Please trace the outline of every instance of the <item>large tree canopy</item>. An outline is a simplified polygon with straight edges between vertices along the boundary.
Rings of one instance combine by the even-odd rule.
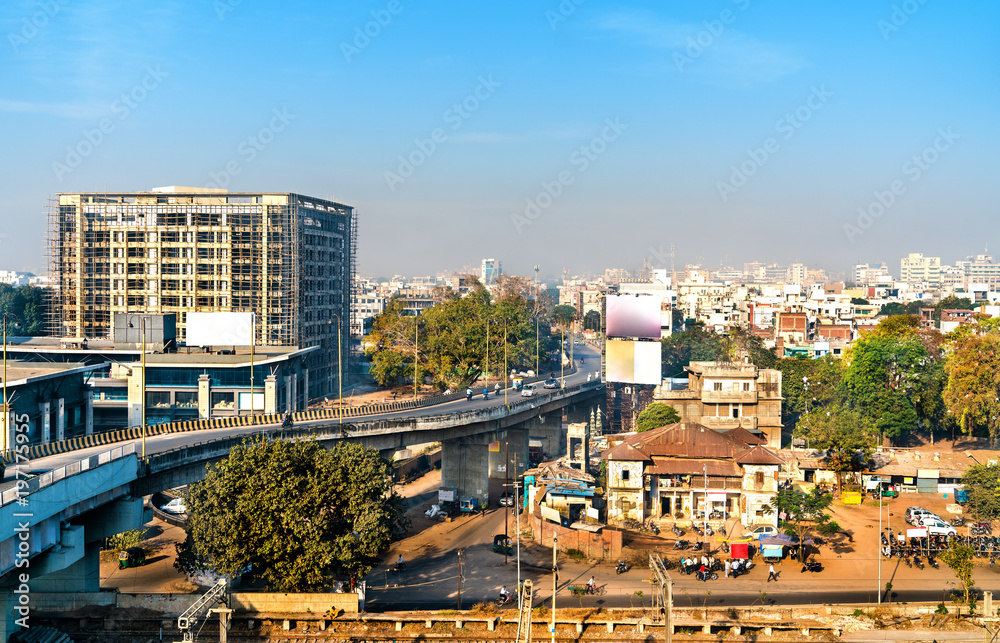
[[[944,401],[948,410],[963,432],[971,434],[978,429],[985,430],[994,445],[1000,437],[1000,333],[991,330],[983,334],[967,333],[959,336],[946,366],[947,384],[944,393]]]
[[[406,315],[401,301],[394,299],[374,321],[372,329],[366,340],[365,349],[372,361],[371,373],[380,385],[387,386],[412,378],[429,376],[441,387],[462,387],[474,381],[488,370],[494,378],[511,369],[535,369],[544,367],[549,351],[556,348],[558,340],[550,335],[551,323],[546,315],[547,298],[526,299],[525,294],[526,284],[514,278],[503,278],[494,301],[486,289],[477,289],[462,297],[449,297],[416,316]]]
[[[207,567],[230,575],[249,569],[276,591],[316,591],[330,586],[335,576],[366,575],[377,563],[395,535],[405,529],[404,503],[392,487],[389,464],[375,451],[345,442],[329,450],[314,441],[275,441],[262,439],[244,442],[208,472],[204,481],[191,485],[187,502],[188,517],[186,542],[178,547],[178,561],[183,568]]]
[[[649,405],[638,415],[636,423],[636,432],[642,432],[676,423],[681,420],[680,416],[674,407],[664,403],[654,402]]]

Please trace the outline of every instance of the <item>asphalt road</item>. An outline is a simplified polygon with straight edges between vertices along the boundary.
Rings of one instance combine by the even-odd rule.
[[[186,446],[236,435],[251,435],[276,428],[277,424],[203,430],[150,436],[146,438],[145,454],[150,455]],[[468,402],[465,398],[442,404],[395,412],[369,415],[357,419],[370,420],[432,416],[500,406],[505,405],[504,390],[497,396],[490,390],[489,400],[484,400],[481,393]],[[86,448],[61,454],[37,458],[21,464],[22,470],[39,471],[48,471],[109,450],[117,446],[134,443],[137,453],[141,453],[142,439]],[[577,372],[567,372],[565,379],[566,386],[587,382],[588,375],[600,377],[600,353],[591,347],[582,344],[574,347],[577,361],[582,356],[587,360],[583,365],[578,364]],[[14,469],[9,465],[4,472],[3,481],[0,485],[0,491],[14,486]],[[326,426],[332,423],[330,419],[296,422],[296,427]],[[525,399],[512,389],[507,389],[507,402],[514,402]],[[539,384],[539,394],[544,393]]]

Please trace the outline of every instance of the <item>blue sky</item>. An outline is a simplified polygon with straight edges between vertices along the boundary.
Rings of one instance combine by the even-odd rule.
[[[360,272],[371,275],[430,274],[497,257],[507,272],[526,274],[538,263],[543,275],[597,271],[607,267],[668,266],[671,243],[679,265],[698,262],[709,267],[760,260],[844,270],[857,261],[885,261],[895,269],[908,251],[940,256],[947,264],[997,243],[995,159],[1000,137],[1000,6],[991,2],[898,1],[613,3],[579,0],[489,3],[390,1],[341,3],[210,0],[153,3],[52,1],[3,3],[0,11],[3,141],[1,268],[44,271],[45,203],[55,192],[102,189],[127,191],[166,185],[226,185],[233,190],[295,191],[357,205],[360,215]]]

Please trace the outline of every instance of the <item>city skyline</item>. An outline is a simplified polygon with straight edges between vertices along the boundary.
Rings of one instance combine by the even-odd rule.
[[[998,138],[997,42],[991,36],[1000,8],[984,3],[962,8],[915,2],[768,7],[741,0],[667,8],[648,2],[610,8],[576,1],[470,7],[454,3],[428,7],[395,0],[339,8],[309,1],[281,8],[225,0],[122,11],[111,1],[74,5],[57,0],[48,4],[11,2],[0,10],[7,43],[0,56],[9,77],[0,104],[8,129],[7,189],[3,193],[5,268],[45,274],[45,205],[57,192],[138,191],[171,184],[313,194],[358,207],[360,274],[427,274],[497,256],[509,274],[530,274],[535,263],[551,274],[600,272],[606,267],[668,267],[671,243],[678,267],[694,262],[712,268],[761,260],[843,273],[858,262],[895,262],[913,251],[954,263],[994,241],[990,217],[990,154]]]

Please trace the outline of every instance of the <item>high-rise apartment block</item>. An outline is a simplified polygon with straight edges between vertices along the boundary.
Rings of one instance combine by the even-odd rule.
[[[940,286],[941,276],[941,266],[940,257],[925,257],[920,253],[910,253],[908,257],[901,259],[900,280],[905,283],[914,284],[926,283],[931,289]]]
[[[168,187],[145,192],[111,193],[61,193],[52,200],[49,209],[49,254],[51,274],[56,282],[51,309],[53,334],[76,338],[111,338],[114,313],[135,315],[138,325],[142,314],[177,313],[177,341],[185,341],[187,312],[254,312],[256,345],[322,347],[309,356],[309,399],[335,391],[338,374],[338,325],[344,347],[348,346],[352,278],[355,271],[357,216],[352,206],[291,193],[231,193],[223,189]],[[343,350],[341,369],[346,374],[348,351]]]
[[[480,281],[483,286],[490,286],[496,284],[499,278],[502,274],[502,266],[501,262],[492,258],[482,260],[480,274]]]

